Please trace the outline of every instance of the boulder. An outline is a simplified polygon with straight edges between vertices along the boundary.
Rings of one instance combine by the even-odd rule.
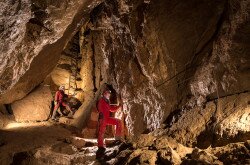
[[[16,101],[12,104],[12,108],[14,116],[16,121],[20,122],[27,121],[42,121],[47,119],[50,114],[51,104],[51,102],[53,98],[50,90],[49,87],[45,86],[39,86],[32,92],[24,98],[18,101]]]
[[[181,162],[181,158],[172,148],[168,147],[170,148],[164,150],[160,150],[159,153],[160,161],[164,164],[181,164],[182,160]]]
[[[188,154],[192,153],[193,149],[182,145],[183,144],[178,143],[173,139],[169,137],[165,136],[163,136],[159,138],[155,141],[155,148],[158,150],[169,150],[169,148],[173,150],[178,153],[181,158],[185,157]]]
[[[75,154],[77,151],[77,147],[76,149],[73,145],[61,142],[61,143],[56,144],[51,147],[51,149],[53,152],[65,154],[70,155]]]
[[[70,71],[57,67],[52,71],[51,76],[51,77],[54,83],[59,86],[64,84],[68,84],[67,83],[69,80],[70,75]]]
[[[168,134],[179,142],[188,146],[192,146],[193,144],[197,142],[197,138],[200,134],[206,130],[206,124],[210,121],[214,114],[216,110],[216,106],[214,102],[208,102],[205,108],[201,107],[196,107],[187,111],[184,111],[184,113],[179,119],[176,123],[173,124],[169,130]],[[207,141],[206,136],[202,142]]]
[[[216,161],[219,159],[213,155],[209,154],[209,153],[203,150],[198,150],[200,149],[195,148],[192,153],[191,156],[192,159],[198,161],[202,162],[206,164],[222,164],[222,162]]]
[[[138,149],[136,150],[130,155],[128,160],[128,164],[144,164],[155,165],[155,163],[157,159],[157,152],[152,150],[146,150]]]
[[[250,96],[250,92],[242,92],[244,93],[236,94],[220,98],[215,101],[210,101],[206,103],[203,107],[197,107],[184,111],[180,118],[168,129],[167,134],[172,137],[179,142],[183,144],[188,146],[192,146],[196,145],[200,148],[204,149],[208,147],[212,144],[212,146],[219,146],[224,145],[233,141],[244,141],[249,139],[250,129],[250,110],[249,106]]]
[[[153,145],[154,144],[154,140],[156,139],[153,135],[149,134],[141,134],[138,139],[135,145],[136,145],[137,148],[149,147]]]
[[[75,137],[69,137],[71,138],[67,138],[66,137],[65,142],[71,144],[77,148],[78,149],[80,149],[85,146],[86,142],[83,138]]]

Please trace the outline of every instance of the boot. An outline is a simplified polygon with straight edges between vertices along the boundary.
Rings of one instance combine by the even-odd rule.
[[[105,155],[105,150],[107,150],[103,147],[98,147],[98,149],[96,153],[96,159],[101,160],[103,159]]]

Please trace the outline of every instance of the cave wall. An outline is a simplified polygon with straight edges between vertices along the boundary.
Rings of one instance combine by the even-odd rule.
[[[189,1],[184,3],[180,1],[176,2],[170,1],[107,1],[94,9],[91,15],[91,21],[93,25],[91,35],[93,37],[95,70],[95,84],[97,88],[100,81],[99,77],[108,83],[113,85],[116,90],[122,97],[124,102],[123,109],[124,113],[127,114],[127,125],[131,135],[137,135],[143,132],[151,131],[162,126],[163,122],[171,112],[185,104],[190,94],[189,82],[197,69],[196,65],[201,62],[202,58],[212,51],[212,47],[207,46],[210,41],[214,36],[220,23],[220,20],[224,11],[225,1],[207,1]]]
[[[87,21],[88,15],[92,8],[93,8],[101,1],[95,0],[97,1],[68,1],[64,0],[60,1],[49,0],[43,1],[32,0],[18,1],[10,1],[6,0],[0,2],[0,36],[1,40],[0,51],[1,64],[0,75],[0,103],[9,103],[22,98],[36,86],[43,81],[45,77],[49,74],[56,65],[62,51],[68,41],[80,27],[83,23]]]
[[[228,96],[222,98],[207,102],[204,106],[197,106],[187,111],[183,111],[181,116],[175,121],[171,125],[171,127],[167,128],[165,134],[175,139],[179,142],[188,146],[192,147],[196,146],[200,148],[206,148],[210,146],[214,147],[221,146],[234,142],[244,141],[249,139],[250,129],[250,107],[249,103],[250,99],[250,92],[245,92],[247,93],[236,94]]]
[[[250,74],[249,70],[250,66],[249,45],[250,36],[249,35],[250,28],[249,27],[250,1],[228,1],[223,15],[221,25],[218,30],[218,32],[211,42],[212,47],[211,52],[208,56],[203,56],[202,65],[199,66],[194,73],[193,79],[189,82],[188,86],[191,90],[191,96],[182,112],[181,117],[172,122],[174,123],[169,129],[168,135],[176,138],[181,143],[191,146],[199,145],[199,147],[207,147],[212,144],[212,146],[219,146],[227,144],[234,141],[243,141],[249,138],[249,128],[250,112],[249,105],[250,101],[249,94],[250,85],[249,87]],[[192,116],[196,116],[195,121]],[[198,125],[197,123],[203,123]]]
[[[220,28],[218,29],[218,33],[212,42],[213,46],[210,55],[203,59],[203,63],[197,70],[193,79],[190,84],[191,89],[192,93],[199,104],[206,101],[206,97],[209,99],[214,99],[233,94],[249,91],[250,87],[249,78],[250,78],[249,69],[250,65],[249,52],[249,42],[250,36],[248,33],[250,29],[249,26],[249,16],[250,12],[249,7],[249,1],[231,1],[229,0],[226,5],[224,14]]]
[[[130,135],[136,136],[143,132],[149,132],[161,127],[165,127],[164,121],[172,120],[168,125],[167,134],[174,137],[180,142],[191,146],[198,138],[202,138],[202,132],[205,136],[208,129],[215,132],[214,136],[220,141],[219,135],[232,138],[242,132],[241,128],[226,124],[232,121],[236,125],[243,121],[249,121],[249,59],[250,24],[249,17],[249,7],[250,1],[230,0],[193,0],[187,1],[125,0],[115,1],[107,0],[99,5],[99,1],[82,1],[71,3],[71,1],[35,1],[31,1],[1,2],[0,12],[2,11],[0,27],[1,44],[0,103],[10,103],[25,96],[47,76],[53,69],[57,65],[50,78],[57,86],[65,83],[67,78],[70,74],[70,69],[61,68],[72,58],[62,53],[66,45],[79,29],[79,41],[81,60],[79,58],[79,76],[81,80],[78,85],[83,92],[81,96],[83,103],[74,117],[73,125],[79,127],[85,126],[95,103],[104,87],[104,83],[111,84],[123,100],[123,111],[126,117],[126,122]],[[63,76],[55,77],[57,68],[65,70],[68,74],[62,82],[55,82]],[[231,109],[226,107],[219,109],[221,101],[226,105],[235,102]],[[183,127],[188,129],[178,133]],[[184,136],[190,137],[190,141],[184,138]],[[173,115],[176,111],[180,117]],[[198,119],[193,121],[194,115]],[[230,99],[236,97],[237,101]],[[194,127],[190,130],[190,124]],[[202,124],[197,128],[198,123]],[[182,136],[177,137],[177,133]],[[170,116],[174,116],[171,120]]]
[[[65,87],[65,93],[69,95],[69,96],[73,96],[81,101],[85,100],[84,99],[83,97],[82,84],[83,82],[80,73],[80,71],[82,64],[81,62],[82,56],[80,53],[80,41],[79,43],[80,35],[78,31],[74,36],[68,43],[67,45],[62,52],[59,61],[58,61],[56,66],[51,73],[47,78],[47,79],[51,78],[52,82],[48,82],[53,92],[57,91],[59,86],[64,85]],[[54,83],[57,86],[53,86]]]
[[[91,14],[90,21],[82,30],[86,34],[85,38],[88,44],[82,49],[91,54],[90,58],[82,53],[84,59],[89,58],[89,67],[84,73],[89,75],[84,77],[90,86],[89,91],[99,89],[100,84],[106,83],[111,84],[122,97],[124,103],[122,111],[126,114],[126,123],[131,136],[138,135],[143,132],[148,132],[164,126],[164,120],[169,127],[176,123],[167,134],[175,137],[180,129],[187,127],[186,132],[180,133],[179,141],[187,145],[197,145],[197,138],[202,138],[209,131],[215,132],[212,137],[216,136],[214,143],[219,143],[219,136],[232,138],[240,132],[241,128],[232,126],[226,126],[220,123],[229,122],[232,115],[224,115],[230,113],[238,115],[233,123],[237,125],[243,116],[248,121],[248,102],[238,95],[249,92],[249,34],[249,21],[248,17],[249,11],[249,1],[195,1],[174,1],[106,1],[94,9]],[[233,109],[223,108],[218,108],[222,97],[229,105],[232,101],[226,97],[237,97],[237,105]],[[198,129],[195,128],[198,123],[202,123]],[[197,116],[197,120],[193,122],[193,116]],[[182,115],[183,119],[179,119],[177,115]],[[203,115],[207,116],[204,123],[204,119]],[[189,136],[190,140],[183,138]],[[173,117],[174,113],[180,113]],[[192,123],[194,128],[190,130]],[[182,122],[185,118],[184,126]]]

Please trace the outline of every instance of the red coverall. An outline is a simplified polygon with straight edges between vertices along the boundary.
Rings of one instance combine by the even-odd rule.
[[[57,102],[57,106],[56,104],[54,110],[58,109],[60,106],[61,105],[65,107],[69,108],[69,105],[68,104],[64,102],[64,98],[68,96],[63,92],[65,91],[60,90],[58,92],[57,90],[55,97],[55,101]]]
[[[100,118],[99,119],[99,123],[98,140],[98,147],[103,147],[104,145],[104,135],[106,128],[107,125],[115,125],[116,127],[116,132],[115,136],[117,137],[121,137],[122,131],[122,124],[120,120],[112,117],[110,117],[110,112],[114,112],[117,111],[118,108],[120,108],[120,106],[110,106],[110,104],[108,100],[107,102],[105,98],[101,98],[98,103],[98,106],[99,114],[103,114],[102,116],[104,117]]]
[[[55,100],[57,104],[55,105],[54,110],[52,117],[53,120],[56,116],[57,112],[57,110],[58,110],[60,106],[62,106],[66,107],[67,110],[70,110],[70,108],[68,104],[64,102],[64,98],[68,96],[64,93],[64,91],[62,90],[60,90],[56,92],[55,96]]]

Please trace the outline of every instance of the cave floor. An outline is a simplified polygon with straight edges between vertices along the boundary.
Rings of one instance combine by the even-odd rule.
[[[54,125],[53,123],[47,122],[39,122],[35,123],[12,123],[8,124],[6,128],[1,130],[0,131],[0,137],[2,145],[1,144],[0,151],[0,156],[1,154],[0,160],[1,164],[9,164],[10,159],[12,158],[13,154],[26,151],[33,150],[39,148],[43,146],[49,146],[70,136],[70,131],[69,131],[58,125]]]
[[[102,164],[124,164],[126,158],[127,162],[128,157],[132,157],[131,162],[135,161],[140,164],[141,160],[137,160],[138,154],[146,155],[148,160],[152,159],[152,153],[160,152],[166,150],[156,150],[155,147],[143,147],[140,149],[136,149],[130,145],[125,143],[117,145],[112,145],[113,139],[106,139],[107,146],[102,160],[97,160],[96,157],[97,150],[96,139],[86,139],[82,138],[69,128],[59,123],[47,122],[23,123],[16,123],[14,122],[9,124],[3,129],[0,130],[0,164],[3,165],[15,164],[22,165],[35,165],[56,164],[54,165],[89,164],[95,165]],[[250,141],[247,143],[233,143],[225,146],[213,148],[210,147],[202,151],[194,148],[188,148],[173,142],[168,141],[169,145],[176,146],[179,156],[184,151],[188,153],[192,157],[183,157],[182,159],[184,164],[193,164],[195,159],[199,160],[202,158],[206,162],[210,159],[214,159],[214,156],[218,157],[215,162],[229,164],[233,163],[240,164],[250,164],[250,154],[249,149]],[[162,164],[162,162],[157,160],[156,164]],[[146,141],[151,139],[153,138],[146,138]]]
[[[97,148],[96,143],[97,139],[85,139],[78,137],[69,130],[63,126],[57,123],[47,122],[38,122],[34,123],[12,123],[8,124],[6,128],[0,130],[0,165],[17,164],[73,164],[77,163],[90,164],[101,164],[96,159],[96,154]],[[106,156],[113,154],[114,150],[118,150],[118,146],[108,146],[105,152]],[[113,142],[113,139],[106,139],[106,141]]]

